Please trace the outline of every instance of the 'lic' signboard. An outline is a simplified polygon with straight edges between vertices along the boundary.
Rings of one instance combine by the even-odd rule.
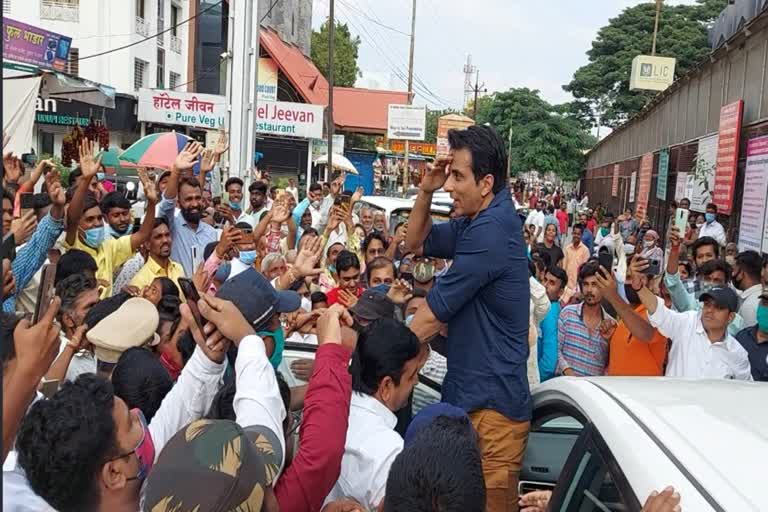
[[[642,55],[633,58],[629,90],[639,89],[659,91],[663,91],[673,83],[676,63],[676,59],[672,58]]]

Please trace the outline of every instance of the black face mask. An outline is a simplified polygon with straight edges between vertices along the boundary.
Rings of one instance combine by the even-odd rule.
[[[625,282],[624,287],[625,294],[630,305],[635,306],[639,305],[642,302],[639,296],[637,291],[629,284]]]

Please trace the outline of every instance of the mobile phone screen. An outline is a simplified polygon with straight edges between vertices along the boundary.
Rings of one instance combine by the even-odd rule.
[[[15,238],[13,233],[8,233],[3,237],[2,244],[2,248],[0,251],[0,259],[9,259],[12,263],[15,258],[16,254],[16,250]]]
[[[38,292],[36,305],[32,320],[32,324],[36,324],[45,314],[55,294],[54,280],[56,272],[56,264],[47,264],[43,266],[41,278],[41,283]]]
[[[202,317],[199,311],[197,303],[200,298],[199,294],[192,281],[187,278],[179,278],[178,282],[182,292],[184,295],[197,325],[200,330],[202,331],[204,324]]]

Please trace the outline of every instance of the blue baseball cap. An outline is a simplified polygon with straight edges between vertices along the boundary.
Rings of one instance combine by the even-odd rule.
[[[233,302],[248,321],[258,331],[265,327],[274,314],[281,313],[288,313],[298,310],[301,305],[301,296],[294,291],[277,291],[265,277],[253,268],[249,268],[241,273],[225,281],[217,293],[217,297]]]
[[[411,445],[419,433],[436,419],[441,416],[445,416],[453,418],[457,418],[468,417],[467,413],[462,409],[447,403],[440,402],[426,407],[419,412],[412,420],[407,429],[404,440],[404,445],[407,446]]]

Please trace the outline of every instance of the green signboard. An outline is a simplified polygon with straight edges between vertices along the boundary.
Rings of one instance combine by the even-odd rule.
[[[667,192],[667,185],[669,177],[669,160],[670,158],[668,149],[662,149],[659,155],[658,166],[657,189],[656,194],[658,199],[663,201],[666,200]]]
[[[35,118],[35,122],[41,124],[68,126],[71,126],[77,124],[81,126],[87,126],[89,123],[89,118],[77,115],[45,112],[36,112]]]

